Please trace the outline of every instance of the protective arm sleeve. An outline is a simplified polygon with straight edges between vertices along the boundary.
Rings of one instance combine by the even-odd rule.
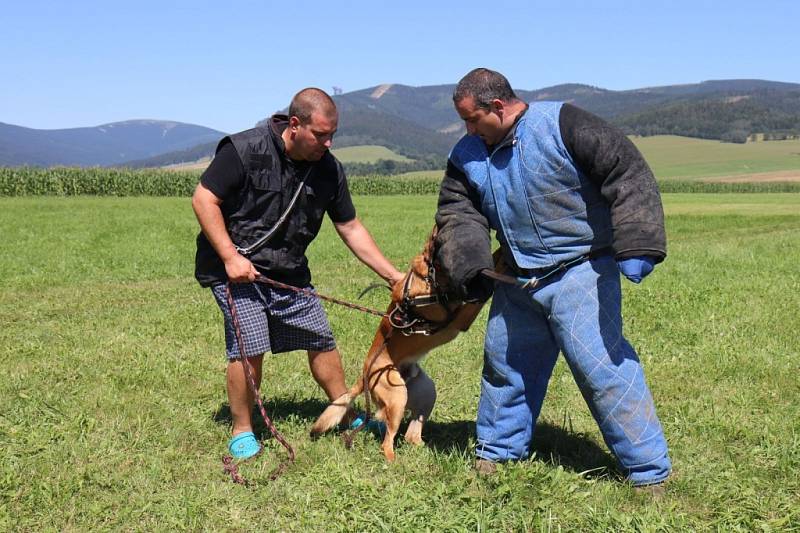
[[[576,165],[598,188],[610,207],[614,235],[613,244],[616,259],[623,259],[636,256],[651,256],[657,264],[666,257],[666,238],[663,209],[657,184],[654,175],[639,151],[621,131],[594,115],[569,104],[563,104],[559,118],[562,140]]]
[[[437,268],[447,276],[451,289],[461,298],[468,301],[486,301],[493,293],[493,282],[478,274],[483,268],[494,268],[492,256],[488,221],[480,211],[477,193],[469,184],[464,173],[455,166],[452,161],[448,161],[447,169],[440,188],[436,218],[438,229],[435,246],[436,251],[434,261]]]

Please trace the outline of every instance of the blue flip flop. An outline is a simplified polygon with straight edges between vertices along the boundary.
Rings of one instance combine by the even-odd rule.
[[[386,433],[386,424],[382,421],[372,418],[371,417],[365,429],[382,436]],[[349,427],[350,430],[354,430],[358,428],[364,424],[365,414],[359,414],[354,418]]]
[[[238,460],[250,459],[262,451],[262,447],[256,438],[253,432],[244,432],[236,435],[229,440],[228,448],[233,457]]]

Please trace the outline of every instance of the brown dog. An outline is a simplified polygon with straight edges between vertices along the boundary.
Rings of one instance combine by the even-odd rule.
[[[310,430],[313,437],[333,428],[341,422],[351,404],[364,390],[368,382],[370,396],[376,407],[375,418],[385,421],[387,428],[382,445],[382,450],[388,462],[395,459],[394,440],[407,407],[411,409],[412,419],[405,434],[406,441],[415,444],[422,444],[422,426],[432,410],[435,394],[433,383],[416,363],[432,349],[453,340],[459,332],[466,331],[480,312],[483,303],[449,302],[444,295],[445,280],[437,279],[432,264],[434,240],[436,232],[435,228],[423,252],[412,260],[411,267],[403,281],[394,287],[387,318],[383,318],[364,363],[362,374],[349,391],[334,401],[320,416]]]

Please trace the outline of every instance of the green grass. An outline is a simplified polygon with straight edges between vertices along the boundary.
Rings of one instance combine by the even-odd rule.
[[[633,137],[633,141],[645,157],[658,179],[687,178],[705,178],[721,176],[730,176],[788,170],[797,170],[800,175],[800,140],[753,142],[744,144],[724,143],[717,141],[674,136],[655,136],[651,137]]]
[[[333,149],[332,152],[342,163],[374,163],[381,159],[402,162],[410,162],[414,160],[397,153],[386,147],[377,145],[362,145],[357,146],[338,148]]]
[[[497,475],[480,479],[471,470],[485,313],[470,331],[430,355],[423,364],[438,385],[439,399],[421,449],[398,443],[398,462],[385,465],[377,442],[363,434],[349,452],[335,434],[311,442],[306,431],[325,403],[299,352],[266,359],[264,395],[277,424],[298,451],[298,462],[273,483],[267,477],[284,453],[272,439],[264,456],[241,470],[256,485],[250,490],[225,481],[220,462],[229,433],[220,314],[210,294],[192,281],[195,223],[187,198],[0,198],[0,360],[4,376],[0,383],[0,530],[296,530],[301,531],[424,530],[795,530],[800,528],[800,357],[796,335],[800,328],[800,196],[785,194],[692,195],[665,195],[670,256],[641,287],[624,283],[626,334],[640,352],[670,446],[676,471],[665,498],[654,504],[619,481],[595,425],[563,361],[558,363],[538,426],[534,459],[501,468]],[[392,260],[403,266],[418,252],[432,225],[435,195],[404,197],[355,197],[360,215]],[[309,254],[319,291],[350,300],[375,277],[351,256],[327,224]],[[377,318],[326,304],[352,383],[374,332]],[[374,290],[362,302],[372,307],[385,306],[386,294]]]

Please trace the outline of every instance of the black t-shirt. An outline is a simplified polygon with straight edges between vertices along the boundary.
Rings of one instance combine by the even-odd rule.
[[[219,198],[224,200],[230,196],[243,186],[244,179],[245,175],[242,163],[231,141],[226,139],[201,177],[201,183]]]
[[[276,183],[284,183],[283,187],[269,191],[273,198],[265,201],[275,202],[274,213],[282,213],[295,192],[302,177],[308,173],[301,195],[286,221],[262,249],[249,258],[260,272],[269,277],[291,284],[306,284],[310,282],[310,274],[305,256],[305,248],[318,232],[325,212],[334,223],[343,223],[353,220],[356,214],[342,167],[329,152],[320,161],[312,163],[291,160],[285,153],[285,146],[280,135],[288,124],[284,117],[273,117],[269,125],[269,134],[273,155],[280,158],[280,176],[275,175]],[[201,184],[222,200],[221,210],[227,226],[233,213],[240,218],[244,204],[242,192],[250,183],[244,164],[232,141],[226,138],[218,149],[214,159],[200,178]],[[206,286],[227,280],[223,264],[202,232],[197,238],[196,276],[201,285]],[[263,235],[271,228],[262,226],[260,231]],[[232,234],[235,244],[240,244]],[[260,219],[251,219],[258,223]]]
[[[235,200],[237,191],[244,185],[245,173],[241,160],[232,143],[228,141],[223,144],[208,167],[201,176],[200,182],[217,197],[223,200],[222,210],[224,214],[229,211],[227,204]],[[327,211],[330,219],[335,223],[347,222],[355,218],[356,212],[344,176],[338,176],[336,189],[337,193],[334,201],[328,206]]]

